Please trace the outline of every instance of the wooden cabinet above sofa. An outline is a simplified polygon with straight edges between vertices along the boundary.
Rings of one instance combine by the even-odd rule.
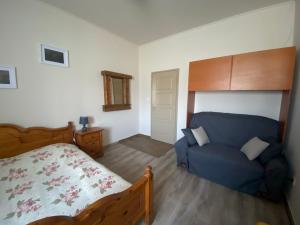
[[[291,47],[292,48],[283,48],[279,49],[256,52],[237,55],[233,56],[231,87],[231,90],[290,90],[292,87],[293,74],[295,61],[295,55],[296,53],[295,48]]]
[[[280,114],[281,132],[282,140],[283,142],[286,133],[289,107],[294,74],[296,51],[296,47],[289,47],[285,48],[275,49],[228,56],[191,62],[190,61],[189,76],[187,114],[187,127],[194,111],[195,101],[195,92],[200,91],[282,91],[282,97]]]
[[[261,51],[229,56],[190,62],[189,81],[189,91],[211,91],[234,90],[290,90],[292,87],[292,83],[294,70],[296,50],[295,47],[287,47],[289,48],[284,48]]]
[[[189,90],[192,91],[205,90],[207,91],[212,90],[229,90],[230,88],[231,71],[232,63],[232,56],[225,56],[227,57],[222,57],[204,60],[192,62],[190,64],[189,86]]]

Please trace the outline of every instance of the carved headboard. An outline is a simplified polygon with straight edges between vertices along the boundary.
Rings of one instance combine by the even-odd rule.
[[[0,124],[0,158],[5,158],[15,156],[37,148],[56,143],[73,143],[73,139],[74,127],[72,123],[73,122],[69,122],[67,127],[57,128],[33,127],[27,128],[23,128],[19,126],[11,124]]]

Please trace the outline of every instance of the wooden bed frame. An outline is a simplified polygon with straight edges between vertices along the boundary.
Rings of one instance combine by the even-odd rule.
[[[30,223],[30,225],[53,225],[51,224],[64,225],[137,225],[143,217],[146,225],[152,224],[153,218],[153,178],[152,169],[149,165],[144,171],[144,175],[137,180],[131,187],[122,192],[104,197],[90,205],[78,215],[74,217],[60,216],[49,217]],[[74,144],[73,139],[74,128],[72,123],[69,122],[67,127],[59,128],[52,128],[38,127],[24,128],[10,124],[0,124],[0,159],[15,156],[46,145],[57,143],[69,143]]]

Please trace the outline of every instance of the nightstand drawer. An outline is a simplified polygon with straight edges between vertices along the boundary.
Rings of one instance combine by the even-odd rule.
[[[83,135],[83,136],[82,138],[85,143],[98,142],[100,141],[100,134],[98,133],[94,133],[87,135]]]
[[[82,146],[78,146],[83,150],[89,155],[93,157],[96,156],[102,155],[102,146],[100,142],[101,141],[92,141],[94,142],[86,143]]]
[[[100,146],[100,141],[99,140],[97,141],[93,141],[88,143],[87,142],[85,146],[90,149],[96,149],[94,150],[100,149],[101,145]]]
[[[79,147],[82,150],[92,157],[95,158],[96,158],[103,155],[102,142],[102,129],[100,128],[88,128],[88,130],[84,132],[80,131],[76,131],[75,133],[75,137],[76,143]]]

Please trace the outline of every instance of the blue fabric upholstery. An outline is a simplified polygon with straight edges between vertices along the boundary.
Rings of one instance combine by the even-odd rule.
[[[188,165],[187,157],[187,153],[188,147],[189,147],[188,142],[186,137],[184,137],[175,143],[175,148],[177,156],[177,165],[183,165],[187,167]]]
[[[201,147],[196,145],[188,149],[189,163],[189,171],[200,176],[234,189],[248,193],[254,194],[259,187],[261,182],[263,181],[264,169],[259,162],[255,161],[251,161],[240,151],[234,147],[228,146],[221,144],[211,143]]]
[[[186,129],[182,129],[182,131],[184,134],[184,135],[187,139],[189,145],[191,146],[197,144],[197,142],[191,130],[192,129],[187,128]]]
[[[275,120],[264,117],[258,116],[225,113],[207,112],[201,112],[193,115],[190,124],[190,128],[197,128],[201,126],[205,129],[211,142],[234,146],[239,149],[247,142],[254,137],[259,137],[259,138],[268,142],[275,141],[279,142],[280,136],[279,122]]]
[[[266,165],[265,170],[265,184],[267,188],[268,194],[268,196],[271,200],[278,201],[281,199],[282,195],[282,193],[281,193],[285,183],[287,175],[288,175],[288,169],[286,159],[285,159],[282,154],[280,157],[274,158]]]
[[[201,112],[193,115],[189,128],[197,128],[201,125],[206,131],[211,143],[201,147],[198,145],[189,145],[186,136],[175,143],[175,148],[177,156],[177,165],[185,164],[190,172],[199,176],[239,191],[255,195],[259,193],[262,189],[269,194],[269,198],[276,201],[280,198],[287,172],[287,164],[281,153],[281,146],[279,143],[280,135],[279,130],[279,122],[265,117],[248,115],[208,112]],[[253,137],[258,137],[272,144],[261,157],[256,160],[250,161],[239,149]]]
[[[258,157],[259,161],[264,165],[266,164],[272,159],[276,157],[280,156],[281,152],[282,152],[283,146],[281,143],[271,143],[269,147]]]

